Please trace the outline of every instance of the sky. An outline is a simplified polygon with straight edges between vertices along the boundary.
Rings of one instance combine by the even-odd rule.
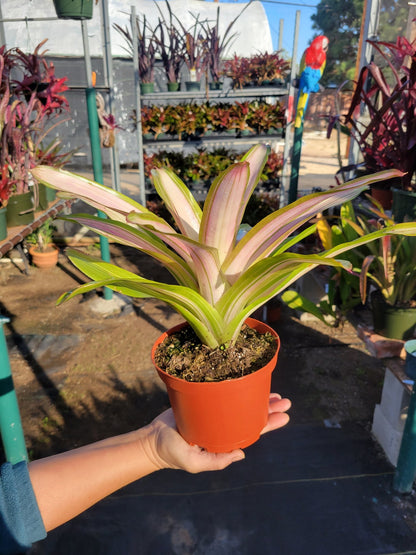
[[[312,14],[316,13],[316,9],[309,6],[316,6],[320,0],[289,0],[286,2],[276,0],[276,3],[266,2],[262,2],[264,8],[269,21],[272,37],[274,50],[278,50],[280,20],[283,20],[282,47],[290,56],[292,55],[294,38],[296,16],[296,12],[300,10],[300,15],[299,30],[296,60],[298,63],[304,51],[308,46],[312,38],[317,32],[312,29],[312,22],[310,18]],[[248,0],[237,0],[237,2],[245,2]]]

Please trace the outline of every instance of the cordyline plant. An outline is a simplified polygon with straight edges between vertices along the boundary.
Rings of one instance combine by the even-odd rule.
[[[398,37],[396,43],[367,41],[377,50],[388,66],[383,69],[373,61],[368,65],[362,68],[348,112],[342,120],[351,130],[352,135],[357,142],[368,170],[375,171],[392,168],[396,168],[404,172],[402,179],[402,189],[414,190],[414,178],[416,170],[416,114],[415,109],[416,87],[416,40],[411,43],[404,37]],[[364,107],[368,116],[368,122],[361,121],[357,112]]]
[[[294,236],[315,214],[351,199],[367,188],[371,182],[400,175],[396,170],[387,171],[343,184],[330,190],[305,196],[265,217],[238,241],[237,236],[247,203],[255,188],[267,159],[268,149],[265,145],[256,145],[239,161],[220,174],[212,183],[202,210],[184,183],[169,169],[156,169],[153,175],[154,185],[174,219],[178,231],[143,206],[116,191],[65,171],[40,166],[32,172],[37,180],[62,192],[67,196],[79,198],[105,213],[109,219],[103,219],[85,214],[73,215],[70,219],[122,244],[134,247],[156,258],[169,270],[179,284],[173,285],[149,280],[114,265],[75,250],[69,250],[68,254],[73,263],[93,281],[63,295],[60,302],[103,286],[134,297],[154,297],[166,302],[184,317],[205,345],[211,348],[231,345],[237,338],[246,318],[264,303],[282,291],[301,276],[320,264],[349,267],[349,263],[338,258],[344,251],[387,234],[416,233],[416,224],[401,224],[378,231],[355,241],[340,245],[318,255],[304,255],[288,252],[289,248],[314,231],[314,225]]]
[[[152,29],[144,15],[142,18],[136,17],[137,38],[138,46],[138,70],[141,83],[154,83],[154,69],[156,57],[156,51],[155,30]],[[134,56],[133,47],[133,37],[128,27],[123,27],[117,24],[113,24],[114,29],[125,39],[127,46],[125,49],[130,55]]]
[[[180,72],[183,61],[184,40],[181,33],[174,23],[174,15],[171,7],[168,1],[166,0],[166,7],[168,14],[168,18],[165,17],[158,3],[155,1],[155,5],[158,10],[160,15],[158,24],[155,30],[154,40],[157,46],[157,51],[161,58],[164,69],[169,83],[177,83],[179,80]]]

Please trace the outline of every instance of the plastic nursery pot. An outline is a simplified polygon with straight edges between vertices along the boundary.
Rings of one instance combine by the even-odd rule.
[[[7,208],[7,225],[10,227],[14,227],[28,224],[33,222],[34,218],[34,209],[32,192],[25,193],[11,195],[8,201]]]
[[[7,238],[7,207],[0,207],[0,241],[1,241]]]
[[[405,364],[405,374],[413,380],[416,381],[416,340],[415,339],[404,342],[404,348],[406,353]]]
[[[268,406],[272,373],[276,365],[280,342],[277,333],[267,325],[249,317],[245,322],[252,328],[262,333],[270,332],[275,338],[277,343],[276,353],[267,365],[253,373],[239,378],[216,382],[189,382],[170,375],[158,368],[154,361],[155,352],[158,346],[165,338],[188,324],[183,323],[162,334],[155,343],[152,350],[152,360],[161,379],[165,383],[179,432],[188,443],[197,445],[211,452],[227,452],[239,448],[245,448],[258,440],[268,418]]]
[[[141,94],[146,94],[153,93],[154,91],[154,83],[140,83],[140,88]]]
[[[41,269],[48,269],[53,267],[57,265],[58,260],[59,250],[54,244],[49,244],[47,249],[43,252],[36,250],[36,246],[34,245],[29,248],[29,253],[32,259],[33,264],[37,267]]]
[[[201,82],[190,81],[186,81],[185,83],[186,91],[200,91]]]
[[[392,211],[394,219],[396,223],[400,223],[406,221],[416,221],[416,193],[400,189],[393,189],[393,200]]]
[[[93,15],[93,0],[53,0],[57,16],[61,19],[74,19],[78,20],[87,19],[91,19]]]
[[[371,196],[380,203],[383,208],[387,210],[392,208],[393,198],[393,191],[390,189],[384,189],[375,187],[371,187]]]
[[[371,303],[373,319],[373,326],[375,331],[388,338],[392,339],[407,340],[413,337],[416,324],[416,308],[401,308],[389,305],[385,302],[383,297],[373,293],[371,297]]]
[[[56,191],[48,187],[43,184],[38,184],[39,196],[39,204],[37,210],[41,211],[45,210],[49,207],[49,203],[56,199]]]
[[[180,87],[180,83],[178,82],[168,82],[167,85],[167,90],[170,92],[174,92],[178,91]]]

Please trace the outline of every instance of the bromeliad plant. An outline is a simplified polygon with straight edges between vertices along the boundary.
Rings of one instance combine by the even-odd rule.
[[[211,348],[226,347],[234,343],[246,318],[258,308],[313,268],[321,264],[348,268],[349,264],[340,258],[343,252],[388,234],[416,234],[416,224],[401,224],[380,230],[351,242],[339,245],[318,255],[302,255],[287,251],[300,240],[313,232],[316,226],[312,225],[299,232],[315,214],[351,199],[367,188],[371,182],[400,175],[396,170],[387,171],[343,184],[330,190],[305,196],[265,217],[238,241],[237,236],[247,203],[255,188],[267,159],[268,149],[265,145],[256,145],[239,161],[220,174],[212,183],[202,210],[184,183],[169,169],[156,169],[153,174],[154,186],[174,219],[177,229],[136,202],[107,187],[64,171],[41,166],[33,171],[37,180],[62,192],[66,196],[79,198],[105,213],[109,219],[103,219],[86,214],[72,215],[70,219],[122,244],[134,247],[156,258],[167,268],[177,281],[177,286],[147,279],[114,265],[72,249],[68,254],[73,263],[93,281],[63,295],[60,302],[103,286],[134,297],[154,297],[166,302],[184,317],[205,345]]]

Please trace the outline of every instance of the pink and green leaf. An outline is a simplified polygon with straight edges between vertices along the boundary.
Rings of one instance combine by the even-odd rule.
[[[70,198],[76,198],[84,201],[105,213],[112,219],[125,222],[127,214],[133,211],[146,214],[149,210],[125,195],[116,191],[113,189],[86,178],[61,169],[57,170],[49,166],[38,166],[30,171],[34,178],[38,181],[52,188],[64,193]]]
[[[374,182],[402,175],[398,170],[386,170],[381,172],[353,180],[330,190],[305,196],[291,204],[280,209],[265,218],[250,230],[240,241],[224,263],[223,270],[226,277],[233,283],[240,274],[257,261],[268,256],[289,236],[318,213],[352,199]]]
[[[130,246],[142,251],[160,261],[169,271],[181,285],[185,285],[193,289],[198,290],[198,286],[194,274],[189,266],[186,262],[165,245],[160,239],[150,232],[145,229],[137,229],[124,223],[85,214],[80,214],[67,217],[62,217],[62,219],[75,222],[97,232],[101,235],[125,245]]]
[[[246,154],[241,162],[235,164],[218,176],[211,186],[205,201],[200,230],[200,242],[217,249],[221,263],[225,260],[234,247],[236,238],[248,201],[252,194],[254,189],[258,182],[262,171],[267,159],[268,149],[265,145],[257,145]]]
[[[180,231],[186,236],[194,240],[198,240],[202,211],[189,189],[180,178],[175,175],[171,170],[165,169],[156,169],[152,171],[153,183],[159,195],[165,203]]]

